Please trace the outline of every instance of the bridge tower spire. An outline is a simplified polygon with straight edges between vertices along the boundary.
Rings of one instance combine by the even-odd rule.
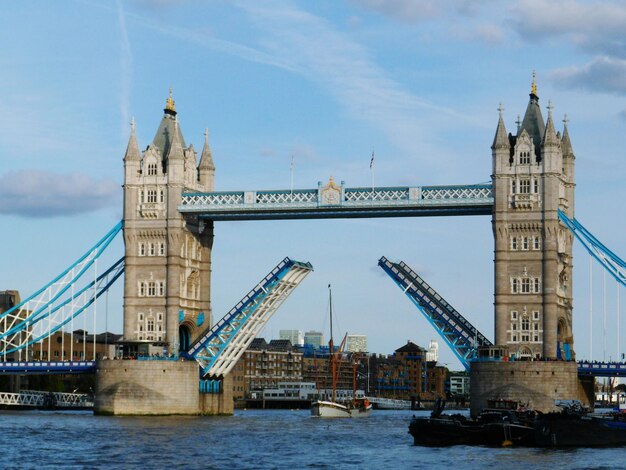
[[[519,358],[573,358],[572,311],[572,234],[559,220],[558,213],[559,208],[573,217],[574,159],[566,128],[562,138],[555,131],[552,115],[552,105],[548,107],[548,119],[545,125],[541,111],[534,72],[533,81],[526,113],[516,135],[504,139],[504,124],[501,110],[495,139],[492,146],[494,206],[492,221],[495,247],[495,344],[508,346],[509,353]]]
[[[211,252],[213,238],[213,223],[201,224],[197,217],[184,217],[177,210],[184,191],[196,192],[208,190],[199,180],[194,145],[187,146],[178,122],[178,117],[170,88],[162,120],[151,144],[140,154],[133,125],[125,158],[124,201],[125,280],[124,293],[124,338],[129,352],[146,353],[162,353],[164,349],[173,354],[185,349],[211,321],[210,290]]]

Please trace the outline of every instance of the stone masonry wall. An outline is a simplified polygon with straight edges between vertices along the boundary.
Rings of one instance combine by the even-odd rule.
[[[200,414],[199,385],[198,364],[194,361],[147,361],[125,360],[102,360],[97,363],[94,414],[137,415]]]
[[[470,389],[471,415],[476,416],[482,409],[487,407],[488,400],[497,399],[503,399],[516,400],[535,410],[545,412],[557,410],[554,404],[554,400],[582,399],[584,403],[586,398],[581,396],[577,371],[577,366],[575,362],[556,361],[545,361],[511,362],[499,361],[497,362],[475,362],[471,363]]]

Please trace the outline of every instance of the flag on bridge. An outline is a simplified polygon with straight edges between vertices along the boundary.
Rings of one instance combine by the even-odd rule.
[[[374,157],[375,159],[374,152],[373,150],[370,162],[370,169],[372,169],[374,162]]]

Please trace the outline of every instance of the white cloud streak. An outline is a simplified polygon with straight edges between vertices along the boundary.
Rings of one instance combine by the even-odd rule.
[[[82,213],[90,212],[120,203],[121,190],[118,184],[111,180],[95,180],[85,174],[79,173],[61,174],[37,170],[20,170],[6,173],[0,177],[0,214],[7,214],[31,218],[49,218],[61,216],[69,216]]]

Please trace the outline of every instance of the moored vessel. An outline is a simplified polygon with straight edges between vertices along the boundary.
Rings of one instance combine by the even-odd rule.
[[[312,403],[311,408],[311,415],[315,417],[328,418],[342,418],[365,417],[370,415],[372,409],[372,405],[366,397],[357,398],[356,393],[356,363],[353,363],[353,391],[351,399],[341,402],[337,402],[337,384],[339,372],[339,358],[343,351],[345,344],[347,333],[344,337],[336,352],[333,341],[333,331],[332,292],[330,284],[329,285],[330,338],[329,343],[329,356],[332,384],[332,392],[330,400],[317,400]]]

